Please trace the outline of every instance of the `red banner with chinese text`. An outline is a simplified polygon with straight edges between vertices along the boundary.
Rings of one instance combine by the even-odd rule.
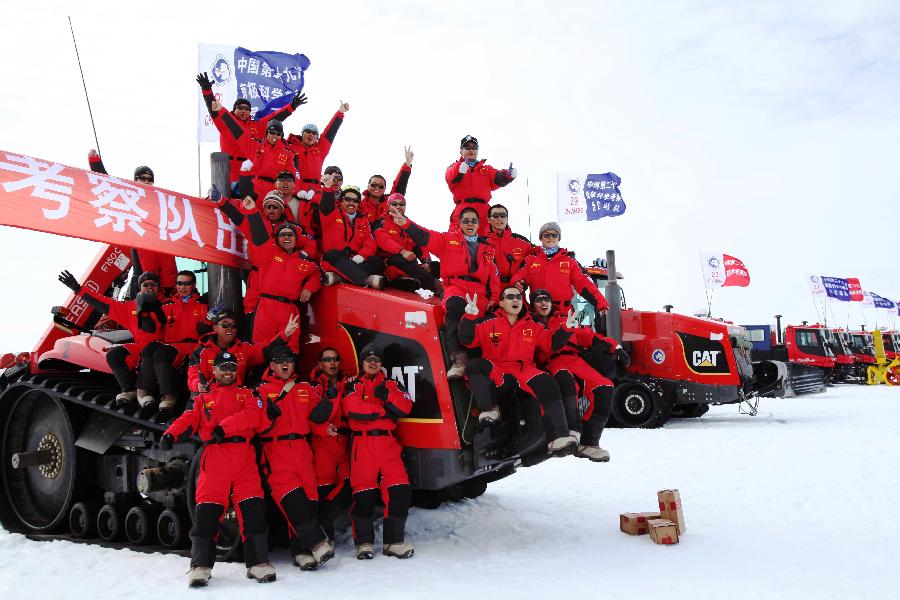
[[[858,278],[847,278],[850,294],[850,302],[864,302],[864,293],[861,287],[860,282]]]
[[[736,286],[745,287],[749,285],[750,281],[749,273],[743,262],[739,259],[730,255],[723,254],[723,261],[725,274],[725,278],[722,287],[731,286]]]
[[[0,224],[112,244],[125,247],[151,250],[221,265],[247,267],[245,240],[224,214],[208,201],[143,184],[0,150]]]

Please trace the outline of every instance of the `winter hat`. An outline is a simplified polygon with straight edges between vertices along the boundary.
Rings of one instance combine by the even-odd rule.
[[[561,241],[561,228],[557,222],[547,222],[540,227],[539,232],[539,237],[541,237],[545,231],[555,231],[559,234],[559,238]]]
[[[275,179],[276,181],[284,179],[290,179],[291,181],[295,181],[295,175],[290,171],[283,171],[277,174]]]
[[[380,348],[374,343],[370,343],[365,345],[362,349],[359,354],[359,361],[361,365],[364,360],[369,357],[374,356],[380,358],[382,357],[382,353]]]
[[[214,315],[215,316],[211,319],[214,324],[217,324],[221,321],[227,318],[233,320],[237,323],[239,322],[237,313],[230,309],[225,309],[220,312]]]
[[[287,229],[294,233],[295,237],[297,234],[296,229],[294,225],[289,222],[285,221],[278,225],[278,226],[275,230],[275,236],[278,236],[282,230]]]
[[[282,363],[283,362],[290,362],[296,359],[297,355],[287,346],[277,346],[271,353],[270,358],[270,362]]]
[[[546,300],[552,302],[552,297],[548,290],[542,289],[534,289],[531,294],[531,302],[536,303],[541,300]]]
[[[388,204],[389,203],[396,201],[401,202],[406,202],[405,197],[401,194],[397,192],[395,192],[391,194],[387,197]]]
[[[229,364],[237,366],[237,359],[235,355],[227,351],[223,351],[218,354],[215,358],[213,363],[214,367],[219,367],[224,365]]]
[[[265,206],[266,202],[273,202],[279,204],[283,208],[285,207],[285,203],[283,198],[283,194],[277,190],[273,190],[268,192],[263,200],[263,206]]]
[[[145,271],[139,276],[138,281],[138,285],[142,284],[146,281],[152,281],[160,285],[160,277],[156,273],[149,271]]]
[[[346,192],[352,192],[357,196],[357,200],[361,200],[361,194],[360,190],[358,186],[348,184],[341,188],[341,198],[344,199]]]
[[[314,124],[310,123],[305,125],[304,125],[301,131],[301,133],[308,132],[315,133],[313,134],[319,135],[319,131],[317,126]]]
[[[239,98],[234,102],[232,110],[236,110],[239,106],[243,105],[247,107],[248,110],[252,108],[251,104],[249,100],[245,98]]]
[[[268,122],[266,133],[272,132],[276,132],[283,137],[284,133],[283,122],[273,119]]]
[[[468,143],[473,143],[477,146],[479,145],[478,142],[477,138],[471,135],[466,135],[466,136],[462,138],[460,144],[460,149]]]
[[[146,166],[138,166],[134,171],[134,180],[137,180],[139,176],[144,175],[148,175],[155,180],[154,173],[150,167]]]

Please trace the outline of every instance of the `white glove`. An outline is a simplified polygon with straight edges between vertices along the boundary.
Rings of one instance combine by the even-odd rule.
[[[576,328],[579,324],[579,319],[572,309],[570,309],[567,316],[567,319],[564,326],[568,329],[572,329]]]
[[[513,179],[517,178],[517,170],[514,166],[508,170],[509,178]]]
[[[478,315],[479,311],[477,304],[477,292],[471,296],[471,299],[467,293],[466,298],[467,304],[465,308],[465,313],[472,315]]]
[[[459,166],[459,171],[461,174],[465,174],[469,169],[469,165],[465,162],[461,162]]]
[[[248,158],[247,160],[243,161],[241,165],[241,169],[239,169],[243,172],[248,172],[252,169],[253,165],[252,160],[251,162]]]
[[[351,260],[356,263],[359,264],[363,263],[365,259],[363,256],[357,254],[352,257]]]

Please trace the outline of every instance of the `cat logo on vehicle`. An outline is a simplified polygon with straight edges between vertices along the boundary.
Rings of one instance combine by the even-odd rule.
[[[653,352],[651,356],[652,359],[655,364],[661,364],[665,361],[666,357],[665,353],[662,349],[656,348]]]

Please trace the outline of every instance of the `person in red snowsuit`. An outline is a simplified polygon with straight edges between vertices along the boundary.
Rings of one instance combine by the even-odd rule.
[[[234,311],[227,309],[210,316],[214,324],[212,333],[202,336],[197,346],[190,356],[188,371],[188,391],[202,393],[208,391],[213,380],[213,363],[216,356],[225,350],[233,355],[237,363],[236,381],[239,386],[246,383],[248,370],[265,363],[273,350],[280,346],[287,346],[289,340],[299,327],[299,318],[293,318],[289,320],[283,331],[279,331],[275,336],[264,345],[245,342],[237,339],[238,320]]]
[[[306,303],[322,286],[322,273],[317,265],[303,257],[297,247],[298,234],[295,226],[289,223],[282,223],[276,228],[274,241],[269,229],[258,211],[254,200],[248,196],[243,199],[242,212],[248,217],[251,233],[248,243],[255,246],[254,255],[257,261],[252,264],[258,269],[259,299],[254,319],[252,340],[256,343],[269,340],[279,331],[290,318],[299,317],[300,313],[297,303]],[[290,349],[299,352],[299,328],[289,340]]]
[[[450,218],[451,230],[454,228],[464,208],[471,207],[475,209],[480,220],[479,235],[485,235],[489,232],[488,211],[491,192],[512,182],[518,173],[511,163],[509,169],[499,170],[487,164],[484,159],[478,161],[478,140],[470,134],[461,139],[460,150],[460,158],[447,168],[445,175],[446,182],[452,194],[455,207]]]
[[[258,119],[251,118],[251,105],[248,99],[240,98],[235,101],[232,112],[224,109],[215,98],[212,89],[212,83],[206,73],[202,73],[197,76],[197,81],[201,88],[203,97],[212,120],[220,135],[220,150],[229,155],[230,183],[237,183],[241,164],[252,155],[252,140],[263,138],[269,121],[283,121],[308,100],[300,90],[285,107]]]
[[[386,179],[380,175],[372,175],[369,179],[367,189],[362,192],[362,199],[359,209],[360,214],[366,217],[372,222],[388,215],[389,203],[384,201],[386,196],[396,193],[402,195],[406,194],[414,154],[410,147],[405,147],[405,160],[396,177],[389,192],[386,192]]]
[[[500,204],[495,204],[489,208],[488,214],[490,230],[487,236],[490,243],[496,248],[495,255],[495,261],[497,265],[499,277],[502,284],[509,284],[512,276],[518,271],[522,264],[524,259],[534,248],[530,241],[525,237],[519,234],[513,233],[508,224],[508,209]]]
[[[310,376],[310,381],[317,386],[320,395],[334,401],[333,409],[326,424],[312,427],[312,445],[314,456],[314,463],[318,486],[319,508],[319,522],[329,539],[334,541],[334,520],[340,515],[346,513],[351,501],[350,472],[350,431],[339,402],[344,392],[344,386],[347,376],[340,368],[341,360],[339,353],[334,348],[328,347],[320,352],[318,365],[314,368]]]
[[[478,297],[478,309],[482,315],[493,307],[499,298],[500,284],[494,258],[495,248],[488,243],[486,239],[477,235],[479,221],[476,209],[467,207],[462,211],[458,229],[444,233],[433,232],[410,221],[395,208],[390,209],[392,218],[409,236],[413,242],[441,259],[440,271],[442,276],[444,317],[447,348],[453,362],[447,373],[448,378],[460,378],[464,376],[467,356],[458,339],[457,330],[466,306],[465,295]]]
[[[312,425],[327,423],[333,408],[332,399],[320,397],[317,388],[308,383],[299,381],[295,375],[295,362],[298,357],[285,346],[274,350],[268,370],[256,391],[265,408],[260,414],[259,434],[257,440],[261,443],[262,453],[261,467],[272,498],[282,511],[288,523],[290,538],[290,552],[296,564],[305,570],[314,570],[335,555],[317,521],[318,486],[313,461],[313,453],[309,443]]]
[[[141,361],[138,373],[137,390],[138,397],[146,399],[152,389],[157,388],[160,394],[159,403],[159,420],[166,421],[173,414],[177,400],[178,387],[175,376],[175,370],[181,367],[197,345],[199,338],[210,330],[209,310],[206,303],[202,302],[199,294],[196,290],[196,275],[191,271],[184,270],[177,273],[176,284],[177,292],[168,298],[162,305],[162,310],[166,317],[163,341],[149,343],[141,353]]]
[[[325,128],[324,133],[320,139],[318,127],[311,123],[303,126],[300,137],[290,133],[286,141],[297,157],[297,170],[299,174],[297,185],[299,197],[304,191],[307,200],[313,200],[314,196],[322,189],[321,179],[324,161],[328,155],[338,130],[343,122],[344,116],[349,109],[349,104],[341,101],[339,109]]]
[[[159,296],[159,279],[156,274],[149,272],[142,273],[140,280],[141,292],[135,300],[118,301],[81,286],[75,277],[68,271],[64,269],[57,279],[77,295],[81,295],[86,302],[101,314],[106,315],[124,327],[132,334],[134,342],[112,347],[106,354],[107,362],[122,391],[115,399],[116,406],[126,406],[139,400],[136,390],[136,375],[135,370],[138,365],[141,352],[149,343],[163,339],[165,325],[167,318],[162,308]]]
[[[382,289],[385,280],[380,274],[384,269],[383,261],[377,255],[377,246],[372,234],[369,221],[358,213],[360,194],[357,188],[346,186],[341,195],[340,206],[336,205],[332,176],[327,174],[323,179],[324,188],[318,209],[322,231],[322,266],[326,274],[328,284],[337,282],[339,277],[356,285]]]
[[[382,370],[381,349],[369,343],[360,352],[360,373],[358,377],[347,382],[341,404],[353,434],[350,477],[353,494],[351,521],[358,559],[370,559],[374,557],[374,509],[380,492],[386,506],[383,527],[383,554],[400,558],[410,558],[414,552],[412,545],[405,542],[405,524],[411,500],[411,490],[407,473],[401,454],[402,447],[394,436],[397,420],[412,411],[412,400],[401,383],[387,378]]]
[[[283,125],[280,121],[273,120],[268,123],[264,139],[253,142],[250,147],[250,160],[242,164],[241,174],[246,173],[253,177],[253,188],[257,195],[263,197],[275,188],[276,176],[286,170],[296,170],[296,158],[293,150],[283,139],[284,134]],[[249,172],[245,171],[246,167],[250,167]]]
[[[470,360],[467,366],[467,375],[475,404],[480,409],[479,422],[490,426],[500,419],[499,396],[517,389],[536,398],[542,409],[549,453],[559,456],[574,451],[578,441],[569,434],[565,412],[557,385],[550,375],[535,366],[535,352],[539,349],[547,353],[559,350],[569,339],[575,316],[570,314],[570,321],[554,333],[535,321],[524,307],[523,293],[512,285],[503,289],[497,310],[478,322],[477,298],[468,298],[465,315],[459,326],[460,341],[468,348],[481,348],[482,357]]]
[[[543,349],[538,349],[536,357],[537,365],[553,375],[560,389],[570,430],[580,441],[574,455],[598,462],[608,462],[610,453],[599,447],[600,437],[612,411],[614,384],[607,376],[596,369],[583,358],[583,353],[595,346],[601,346],[598,350],[627,360],[627,354],[616,340],[600,335],[589,327],[578,326],[567,343],[557,351],[548,353]],[[552,298],[546,290],[533,290],[531,296],[534,320],[548,327],[552,334],[564,326],[566,319],[554,311]],[[578,396],[584,396],[587,405],[579,406]]]
[[[247,576],[261,582],[275,581],[275,572],[268,559],[267,524],[265,503],[255,452],[250,440],[256,434],[263,403],[249,389],[235,384],[236,358],[228,352],[221,352],[214,360],[215,383],[208,392],[198,395],[191,410],[184,413],[169,426],[160,438],[160,449],[170,450],[175,442],[196,434],[204,443],[195,494],[194,524],[190,531],[191,547],[191,569],[188,582],[191,587],[206,586],[216,557],[215,538],[218,532],[219,522],[230,502],[236,507],[241,531]]]
[[[597,287],[584,272],[581,265],[569,251],[558,246],[561,238],[559,225],[553,221],[540,226],[541,247],[535,249],[526,258],[524,264],[512,277],[510,283],[524,289],[525,285],[533,289],[545,289],[554,300],[554,305],[562,312],[572,304],[573,290],[590,303],[598,313],[604,311],[610,306]]]
[[[429,289],[440,296],[443,292],[431,271],[430,263],[425,260],[429,255],[411,239],[405,230],[395,223],[392,217],[387,215],[372,222],[373,236],[377,245],[379,254],[386,263],[385,273],[389,283],[395,287],[412,291],[422,288]],[[407,200],[399,193],[392,193],[384,204],[405,215]]]

